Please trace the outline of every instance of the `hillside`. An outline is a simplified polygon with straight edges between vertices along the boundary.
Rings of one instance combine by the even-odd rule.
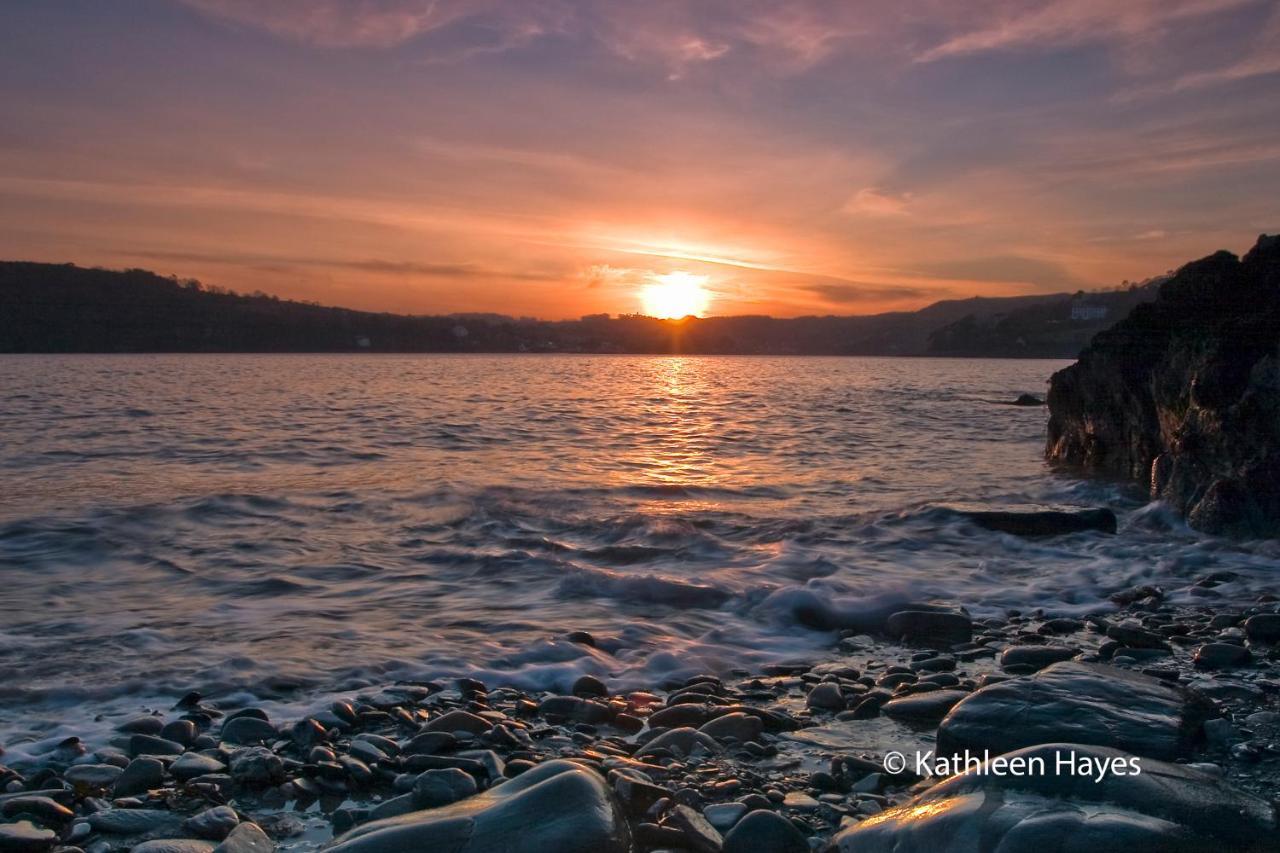
[[[1024,326],[1049,329],[1070,316],[1073,297],[1067,294],[941,301],[918,311],[859,316],[780,319],[758,316],[691,318],[674,322],[645,317],[596,315],[568,321],[519,320],[499,315],[414,316],[367,312],[278,299],[267,295],[243,295],[141,270],[113,271],[52,264],[0,261],[0,352],[550,352],[735,354],[1043,356],[1073,357],[1092,333],[1124,315],[1143,293],[1098,294],[1096,298],[1109,306],[1106,322],[1071,326],[1067,335],[1034,333],[1031,347],[1016,344]]]

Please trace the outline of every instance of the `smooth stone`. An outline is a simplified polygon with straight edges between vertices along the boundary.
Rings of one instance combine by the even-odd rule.
[[[199,733],[194,722],[186,719],[179,719],[166,724],[159,733],[159,737],[190,747],[195,741]]]
[[[450,804],[477,793],[477,785],[473,777],[461,770],[454,768],[447,769],[429,770],[422,773],[415,779],[412,792],[415,805],[420,809],[433,808]]]
[[[404,853],[408,851],[438,851],[450,853],[500,853],[517,850],[563,853],[632,853],[630,830],[616,799],[597,774],[571,761],[555,760],[542,763],[511,780],[451,805],[360,825],[341,836],[327,853]]]
[[[907,696],[889,701],[880,708],[881,712],[890,718],[911,721],[940,721],[958,703],[966,698],[971,694],[960,690],[933,690],[925,693]]]
[[[131,848],[132,853],[212,853],[216,846],[211,842],[193,839],[155,839],[135,845]]]
[[[264,785],[280,780],[284,774],[284,760],[265,747],[249,747],[238,750],[231,756],[229,769],[231,777],[240,784],[255,785]]]
[[[117,731],[128,734],[136,734],[159,735],[165,726],[162,718],[155,716],[142,716],[129,720],[117,727]]]
[[[134,756],[148,755],[161,756],[180,755],[187,749],[181,744],[161,737],[142,734],[136,734],[131,736],[129,744],[129,751]]]
[[[1030,667],[1034,670],[1038,670],[1055,663],[1069,660],[1079,654],[1079,649],[1058,646],[1040,645],[1022,645],[1008,647],[1001,653],[999,661],[1002,668],[1007,668],[1015,666],[1023,666]]]
[[[201,838],[210,839],[217,841],[224,839],[240,822],[236,811],[228,806],[217,806],[205,810],[185,820],[183,824],[184,829]]]
[[[253,745],[278,739],[280,735],[276,728],[267,721],[254,716],[239,716],[228,720],[223,724],[220,735],[222,741],[239,745]]]
[[[1194,654],[1193,662],[1196,667],[1202,669],[1216,669],[1240,666],[1248,664],[1252,659],[1252,655],[1247,648],[1229,643],[1209,643],[1199,647]]]
[[[1204,721],[1218,714],[1212,703],[1200,694],[1156,678],[1101,664],[1070,661],[1052,665],[1030,676],[1019,677],[985,687],[958,703],[940,723],[937,735],[937,754],[946,756],[968,751],[979,755],[985,748],[996,754],[1043,743],[1068,742],[1113,747],[1147,757],[1173,759],[1189,752]]]
[[[201,775],[221,772],[226,769],[226,765],[214,758],[197,753],[189,752],[176,759],[170,766],[170,773],[180,781],[187,781]]]
[[[661,750],[667,750],[686,757],[700,747],[711,755],[720,752],[720,745],[712,738],[692,728],[685,727],[671,730],[649,741],[633,755],[638,758],[650,755]]]
[[[25,795],[4,800],[0,812],[6,817],[13,817],[23,814],[27,814],[37,818],[43,823],[60,825],[71,822],[76,814],[70,809],[49,797],[36,795]]]
[[[1106,631],[1107,637],[1133,649],[1168,649],[1169,645],[1162,636],[1144,628],[1135,622],[1128,621],[1120,623],[1109,625]]]
[[[1244,624],[1244,630],[1249,639],[1258,642],[1273,643],[1280,642],[1280,614],[1274,613],[1257,614],[1248,618]]]
[[[118,798],[135,796],[161,786],[164,780],[164,764],[158,759],[144,756],[132,760],[125,768],[115,783],[113,789],[113,795]]]
[[[254,823],[246,821],[239,823],[221,843],[214,849],[214,853],[271,853],[275,850],[276,845],[259,826]]]
[[[452,733],[457,732],[465,732],[476,735],[489,731],[493,726],[490,722],[479,716],[463,710],[453,710],[431,720],[425,725],[425,730],[431,732],[440,731]]]
[[[723,845],[723,838],[719,832],[702,814],[686,805],[676,805],[667,815],[664,820],[664,825],[678,830],[683,836],[683,846],[695,853],[720,853]]]
[[[102,789],[112,787],[122,774],[123,769],[114,765],[104,764],[81,764],[68,767],[63,774],[63,778],[77,787]]]
[[[562,717],[572,721],[593,724],[607,722],[613,715],[612,709],[604,703],[575,696],[551,696],[539,703],[538,711],[540,715]]]
[[[732,739],[742,743],[754,740],[761,735],[764,729],[764,721],[758,717],[740,712],[735,712],[717,717],[709,721],[700,727],[698,731],[717,740],[726,739]]]
[[[969,642],[972,638],[972,623],[970,617],[962,613],[937,611],[907,610],[891,614],[886,623],[886,632],[889,636],[908,641],[933,641],[951,644]]]
[[[842,692],[838,684],[831,682],[822,682],[815,686],[809,693],[806,700],[807,707],[825,710],[843,710],[845,706],[845,700]]]
[[[112,808],[88,815],[87,820],[94,831],[109,834],[134,835],[161,831],[176,830],[181,824],[180,816],[168,811],[153,809],[138,809]]]
[[[414,736],[402,749],[402,753],[407,755],[418,754],[437,754],[451,751],[458,742],[452,733],[445,731],[427,731]]]
[[[697,728],[708,722],[712,717],[713,711],[704,705],[698,704],[678,704],[659,710],[650,715],[648,721],[650,728],[683,728],[688,727]]]
[[[818,809],[820,805],[819,801],[806,793],[798,791],[790,791],[785,794],[781,804],[786,808],[804,811],[812,811]]]
[[[1041,744],[1004,755],[1005,760],[1042,761],[1046,773],[970,773],[952,776],[903,805],[878,814],[835,835],[832,848],[839,853],[969,853],[978,849],[1014,853],[1113,851],[1177,851],[1181,853],[1257,853],[1274,850],[1277,819],[1270,802],[1232,788],[1213,777],[1179,765],[1135,756],[1115,749],[1079,744]],[[1055,773],[1059,760],[1076,767],[1083,759],[1105,763],[1114,770],[1098,782],[1096,774]],[[1140,773],[1133,774],[1133,760],[1139,761]]]
[[[725,837],[723,853],[810,853],[810,848],[804,835],[786,818],[770,810],[757,809],[744,816]]]
[[[29,821],[24,820],[0,825],[0,851],[19,853],[34,853],[50,849],[58,839],[57,834],[50,830],[38,827]]]
[[[748,808],[746,804],[737,802],[708,805],[703,810],[703,814],[707,821],[717,830],[722,833],[727,832],[740,820],[746,815]]]
[[[589,675],[583,675],[576,680],[572,686],[570,693],[576,696],[604,698],[609,695],[608,688],[599,678]]]

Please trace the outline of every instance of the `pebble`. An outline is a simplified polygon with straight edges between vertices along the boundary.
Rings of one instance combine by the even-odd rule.
[[[806,701],[807,707],[826,710],[843,710],[845,706],[844,696],[838,684],[831,682],[823,682],[814,687],[809,693]]]
[[[276,740],[279,736],[279,732],[267,721],[254,716],[245,715],[229,719],[224,723],[221,732],[221,739],[225,742],[241,745],[251,745]]]
[[[234,809],[224,805],[207,809],[187,819],[183,824],[184,829],[201,838],[210,839],[217,841],[224,839],[239,823],[239,818]]]
[[[52,831],[38,827],[29,821],[23,820],[11,823],[0,824],[0,851],[14,851],[14,853],[24,853],[47,850],[53,846],[57,839],[57,835]]]
[[[739,802],[732,802],[709,805],[705,807],[703,811],[704,816],[709,823],[721,833],[728,832],[748,811],[747,805]]]
[[[742,818],[725,837],[723,853],[810,853],[810,847],[805,837],[788,819],[772,811],[759,809],[752,811]]]
[[[114,784],[113,793],[114,797],[129,797],[142,794],[151,789],[161,786],[164,779],[164,764],[158,759],[144,756],[132,760],[123,771]]]
[[[412,793],[414,804],[419,808],[434,808],[447,805],[470,796],[478,791],[474,778],[461,770],[455,768],[426,770],[415,779]]]
[[[1248,649],[1242,646],[1229,643],[1210,643],[1197,648],[1193,660],[1196,667],[1203,669],[1219,669],[1245,665],[1251,661],[1252,656]]]

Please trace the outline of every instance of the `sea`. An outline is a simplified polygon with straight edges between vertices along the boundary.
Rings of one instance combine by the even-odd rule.
[[[66,736],[100,743],[119,720],[173,703],[191,689],[224,706],[255,704],[280,720],[397,682],[469,676],[531,690],[565,690],[582,673],[596,674],[617,689],[656,687],[698,673],[724,673],[829,656],[841,629],[855,632],[904,602],[928,600],[966,607],[976,618],[1012,610],[1073,616],[1107,609],[1109,595],[1139,585],[1159,585],[1171,601],[1237,607],[1274,585],[1277,544],[1221,540],[1195,533],[1132,485],[1081,479],[1045,466],[1046,409],[1008,405],[1020,393],[1042,394],[1060,361],[879,358],[339,354],[331,355],[130,355],[0,356],[0,739],[8,762],[45,753]],[[1111,507],[1120,516],[1119,534],[1087,533],[1034,541],[976,528],[958,510]],[[1210,593],[1194,584],[1212,573],[1221,581]],[[574,631],[590,632],[594,646],[568,640]]]

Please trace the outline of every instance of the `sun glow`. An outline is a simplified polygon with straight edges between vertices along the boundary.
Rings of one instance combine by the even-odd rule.
[[[669,273],[653,275],[639,293],[644,313],[649,316],[666,319],[677,319],[692,315],[700,316],[707,310],[712,296],[705,287],[708,277],[683,271],[677,271]]]

